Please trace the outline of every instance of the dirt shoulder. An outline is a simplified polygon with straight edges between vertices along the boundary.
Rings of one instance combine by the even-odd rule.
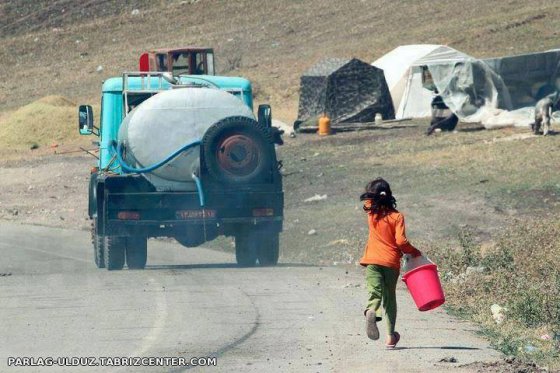
[[[87,214],[87,206],[89,174],[91,168],[94,164],[95,159],[90,156],[80,155],[49,155],[37,156],[26,152],[26,159],[13,160],[0,164],[0,188],[2,192],[0,196],[0,219],[28,224],[34,224],[75,229],[88,229],[90,224]]]

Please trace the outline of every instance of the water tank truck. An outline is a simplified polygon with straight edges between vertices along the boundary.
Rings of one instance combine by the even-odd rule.
[[[92,221],[93,258],[98,268],[120,271],[125,265],[130,269],[143,269],[146,265],[148,237],[172,237],[185,247],[196,247],[221,235],[234,237],[236,262],[241,266],[276,265],[279,257],[279,235],[282,230],[283,204],[282,178],[279,171],[281,164],[277,159],[275,145],[281,141],[277,130],[271,126],[271,111],[269,105],[260,105],[255,117],[250,82],[244,78],[207,75],[173,75],[168,72],[141,71],[107,79],[102,86],[100,124],[94,125],[92,106],[83,104],[79,108],[79,134],[99,136],[99,162],[91,171],[88,213]]]

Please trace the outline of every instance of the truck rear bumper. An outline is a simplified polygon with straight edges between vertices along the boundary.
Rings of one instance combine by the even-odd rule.
[[[159,221],[141,220],[137,221],[131,220],[126,221],[114,219],[108,220],[106,227],[105,234],[115,236],[123,236],[140,235],[148,237],[160,237],[162,236],[173,237],[184,234],[186,229],[200,228],[205,226],[210,227],[222,227],[229,224],[258,225],[263,225],[276,226],[278,231],[282,231],[282,222],[283,218],[280,215],[275,217],[243,218],[217,219],[195,219],[187,221],[169,220],[171,221]]]
[[[221,234],[231,234],[232,227],[243,225],[266,225],[276,231],[282,231],[283,192],[239,192],[209,193],[206,197],[207,202],[204,210],[200,205],[197,192],[159,192],[137,193],[106,193],[104,207],[104,225],[103,234],[118,236],[141,235],[148,237],[168,236],[173,237],[183,234],[188,229],[200,229],[206,227],[216,230]],[[123,218],[119,213],[127,212]]]

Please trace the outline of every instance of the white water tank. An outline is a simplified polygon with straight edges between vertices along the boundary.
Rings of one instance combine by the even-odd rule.
[[[148,167],[161,161],[177,150],[189,143],[202,140],[205,133],[213,124],[227,117],[236,116],[242,116],[255,119],[251,109],[239,98],[227,92],[216,89],[187,87],[161,92],[145,101],[127,115],[120,127],[118,141],[126,148],[125,159],[128,164],[137,168]],[[172,161],[146,175],[157,189],[178,189],[169,186],[177,183],[192,182],[191,173],[198,169],[200,164],[200,148],[197,146],[184,152]],[[164,188],[165,181],[171,181]]]

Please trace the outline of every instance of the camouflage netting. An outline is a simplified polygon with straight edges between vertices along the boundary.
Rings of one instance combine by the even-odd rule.
[[[325,112],[335,127],[339,123],[349,123],[370,122],[374,121],[376,113],[380,113],[384,119],[395,119],[395,113],[390,93],[382,70],[357,59],[346,60],[336,59],[326,59],[306,71],[301,77],[300,97],[298,115],[296,127],[303,122],[315,125],[315,119]]]

